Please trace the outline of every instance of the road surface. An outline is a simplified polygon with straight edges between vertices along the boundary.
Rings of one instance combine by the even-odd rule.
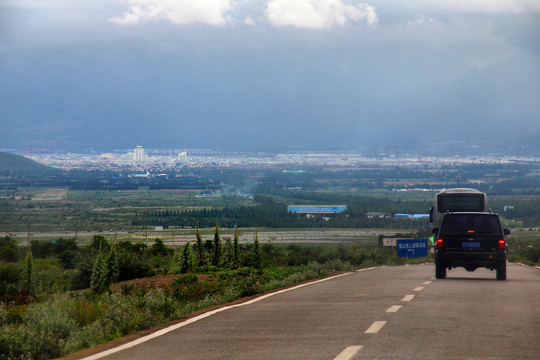
[[[86,359],[258,359],[319,359],[324,360],[381,359],[540,359],[540,269],[508,264],[508,281],[496,281],[494,272],[484,269],[469,273],[461,269],[449,270],[447,279],[435,281],[433,264],[393,267],[379,267],[347,274],[258,299],[252,302],[218,310],[176,325],[176,329],[167,329],[163,335],[139,339],[141,344],[127,343],[122,350],[112,349],[113,354],[99,353]]]

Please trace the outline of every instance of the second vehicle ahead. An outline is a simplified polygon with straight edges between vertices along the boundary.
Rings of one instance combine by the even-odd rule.
[[[469,271],[473,271],[480,267],[496,271],[496,279],[501,280],[506,280],[506,269],[507,249],[505,236],[511,233],[509,229],[503,229],[498,214],[490,212],[460,212],[452,213],[448,212],[443,216],[440,227],[432,230],[437,236],[435,243],[435,257],[436,279],[445,279],[447,270],[457,267],[462,267]]]

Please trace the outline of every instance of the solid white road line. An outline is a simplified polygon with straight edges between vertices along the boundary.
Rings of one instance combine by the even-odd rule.
[[[414,291],[421,291],[425,288],[423,287],[416,287],[416,288],[412,290]]]
[[[402,307],[402,305],[394,305],[392,306],[385,311],[388,313],[394,313],[401,309]]]
[[[412,300],[415,296],[416,295],[408,294],[410,295],[406,295],[401,301],[408,302]]]
[[[363,346],[358,345],[360,346],[350,346],[343,350],[334,360],[349,360],[353,358],[357,352],[361,350]]]
[[[266,294],[245,302],[238,304],[227,306],[214,310],[210,311],[182,322],[163,329],[156,332],[119,346],[81,359],[82,360],[95,360],[135,346],[163,335],[167,333],[183,327],[218,313],[238,307],[249,305],[273,296],[298,289],[307,286],[327,281],[344,276],[354,274],[349,272],[303,284],[293,287]]]
[[[367,334],[374,334],[379,332],[386,323],[386,321],[376,321],[364,332]]]
[[[365,268],[356,270],[356,272],[360,272],[372,270],[377,268],[375,267],[371,267],[369,268]]]

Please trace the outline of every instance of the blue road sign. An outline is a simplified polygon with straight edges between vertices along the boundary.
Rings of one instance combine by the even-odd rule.
[[[428,239],[397,239],[397,253],[398,257],[428,257]]]

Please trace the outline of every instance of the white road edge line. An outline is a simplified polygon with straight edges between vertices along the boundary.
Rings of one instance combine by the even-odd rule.
[[[349,360],[353,358],[357,352],[361,350],[364,347],[359,345],[357,346],[349,346],[342,351],[338,356],[333,359],[335,360]]]
[[[364,332],[367,334],[374,334],[379,332],[386,323],[386,321],[376,321]]]
[[[298,289],[310,285],[327,281],[344,276],[354,274],[349,272],[322,279],[307,283],[302,284],[289,288],[266,294],[245,302],[239,304],[231,305],[210,311],[182,322],[158,331],[122,345],[81,359],[79,360],[96,360],[135,346],[163,335],[167,333],[183,327],[218,313],[238,307],[249,305],[273,296]]]
[[[421,291],[425,288],[423,287],[416,287],[416,288],[412,290],[414,291]]]
[[[394,313],[401,309],[404,306],[402,305],[394,305],[392,306],[385,311],[388,313]]]
[[[358,272],[368,271],[371,270],[376,269],[376,267],[371,267],[369,268],[365,268],[357,270],[355,271]]]
[[[415,296],[416,295],[408,294],[410,295],[406,295],[401,301],[406,302],[408,302],[412,300]]]

